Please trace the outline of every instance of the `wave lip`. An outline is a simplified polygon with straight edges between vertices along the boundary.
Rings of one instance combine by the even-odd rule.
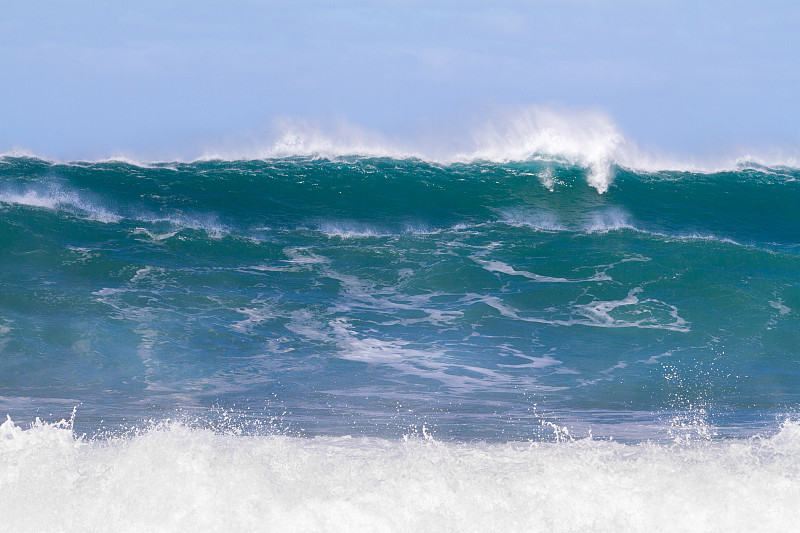
[[[598,112],[557,111],[540,107],[532,107],[514,113],[499,120],[490,121],[476,135],[476,148],[471,152],[461,156],[468,160],[486,160],[496,162],[525,161],[541,156],[561,157],[571,164],[580,164],[588,169],[587,182],[601,194],[607,191],[613,177],[612,167],[625,140],[608,116]]]

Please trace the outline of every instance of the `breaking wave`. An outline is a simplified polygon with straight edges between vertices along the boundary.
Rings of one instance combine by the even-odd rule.
[[[0,510],[3,528],[12,531],[108,530],[209,531],[540,531],[660,531],[667,523],[672,531],[790,531],[800,518],[800,478],[797,458],[800,451],[800,426],[787,420],[772,437],[727,441],[629,445],[593,439],[572,440],[562,431],[562,443],[446,443],[427,436],[427,431],[401,440],[337,437],[245,436],[233,430],[219,432],[166,422],[125,436],[91,439],[75,436],[68,423],[50,424],[38,422],[26,430],[9,420],[0,425]]]
[[[616,168],[623,168],[641,172],[657,172],[670,171],[696,173],[714,173],[754,168],[765,171],[800,168],[800,155],[795,151],[779,150],[731,154],[720,157],[670,156],[642,148],[633,140],[627,139],[607,114],[593,110],[530,106],[497,112],[492,119],[477,122],[471,127],[443,127],[436,135],[426,134],[418,136],[421,140],[393,138],[352,124],[342,120],[326,123],[294,119],[274,120],[272,133],[266,141],[246,147],[218,147],[206,150],[199,156],[181,160],[187,162],[206,161],[239,161],[281,159],[300,157],[316,159],[363,158],[413,159],[443,165],[484,161],[498,163],[537,161],[553,161],[582,166],[586,171],[586,181],[600,193],[605,193],[614,179]],[[129,155],[119,154],[100,161],[110,163],[118,162],[148,168],[170,168],[179,161],[155,162]],[[18,149],[0,157],[36,157],[31,153]]]

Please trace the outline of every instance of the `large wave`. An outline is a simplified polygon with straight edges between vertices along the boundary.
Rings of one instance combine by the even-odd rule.
[[[285,118],[275,119],[267,138],[232,144],[222,143],[207,147],[198,155],[159,161],[121,152],[100,161],[119,162],[145,167],[167,163],[219,160],[230,161],[276,159],[298,157],[332,159],[351,157],[403,159],[416,159],[442,165],[480,161],[504,163],[538,160],[554,160],[584,167],[588,183],[600,193],[605,193],[614,179],[615,166],[645,172],[674,171],[710,173],[747,168],[800,168],[800,152],[796,149],[750,150],[740,149],[713,156],[696,155],[677,156],[642,147],[634,140],[627,138],[609,115],[597,110],[528,106],[496,111],[489,119],[478,119],[469,124],[441,125],[438,129],[422,132],[408,138],[391,136],[353,124],[345,120],[321,121]],[[18,148],[4,155],[15,157],[37,157],[34,153]]]

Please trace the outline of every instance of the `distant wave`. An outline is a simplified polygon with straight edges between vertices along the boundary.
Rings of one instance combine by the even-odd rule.
[[[645,172],[677,171],[706,174],[746,168],[765,170],[776,168],[800,168],[800,156],[779,151],[767,153],[741,153],[715,158],[682,158],[655,153],[644,149],[625,137],[607,113],[589,110],[556,109],[539,106],[504,111],[491,119],[479,123],[467,132],[449,132],[435,136],[439,140],[434,142],[398,141],[350,124],[340,122],[327,128],[307,121],[285,120],[277,122],[275,138],[264,146],[250,149],[209,150],[195,161],[220,160],[276,159],[291,157],[334,159],[344,157],[415,159],[444,165],[482,161],[504,163],[544,160],[559,161],[581,166],[587,170],[587,182],[601,194],[607,191],[614,178],[614,166]]]
[[[284,119],[275,121],[273,131],[268,140],[248,146],[206,148],[199,156],[173,160],[155,161],[120,153],[94,162],[99,163],[123,163],[143,167],[171,168],[176,163],[281,159],[297,157],[317,159],[363,158],[415,159],[444,165],[482,161],[504,163],[544,160],[560,161],[586,168],[586,181],[600,193],[606,192],[614,179],[615,166],[643,172],[675,171],[697,173],[713,173],[733,170],[752,169],[767,171],[784,168],[800,169],[800,150],[742,151],[719,157],[674,157],[644,149],[625,137],[608,114],[592,110],[559,109],[533,106],[507,110],[464,130],[450,131],[444,126],[441,131],[410,140],[394,138],[342,121],[325,125],[305,120]],[[36,158],[59,163],[21,149],[15,149],[0,158],[15,157]]]

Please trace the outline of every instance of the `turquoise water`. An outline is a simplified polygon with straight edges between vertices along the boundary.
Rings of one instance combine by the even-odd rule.
[[[3,157],[0,166],[0,407],[16,422],[67,417],[76,405],[75,431],[91,434],[171,418],[201,419],[212,426],[234,417],[245,433],[268,429],[282,434],[394,438],[422,431],[440,440],[506,442],[592,435],[633,441],[673,439],[677,436],[742,437],[777,430],[778,422],[795,414],[800,398],[800,169],[745,165],[720,173],[646,172],[612,166],[613,180],[604,195],[587,184],[587,169],[556,158],[506,164],[483,162],[438,164],[412,159],[365,158],[216,161],[139,166],[118,162],[60,164],[33,158]]]

